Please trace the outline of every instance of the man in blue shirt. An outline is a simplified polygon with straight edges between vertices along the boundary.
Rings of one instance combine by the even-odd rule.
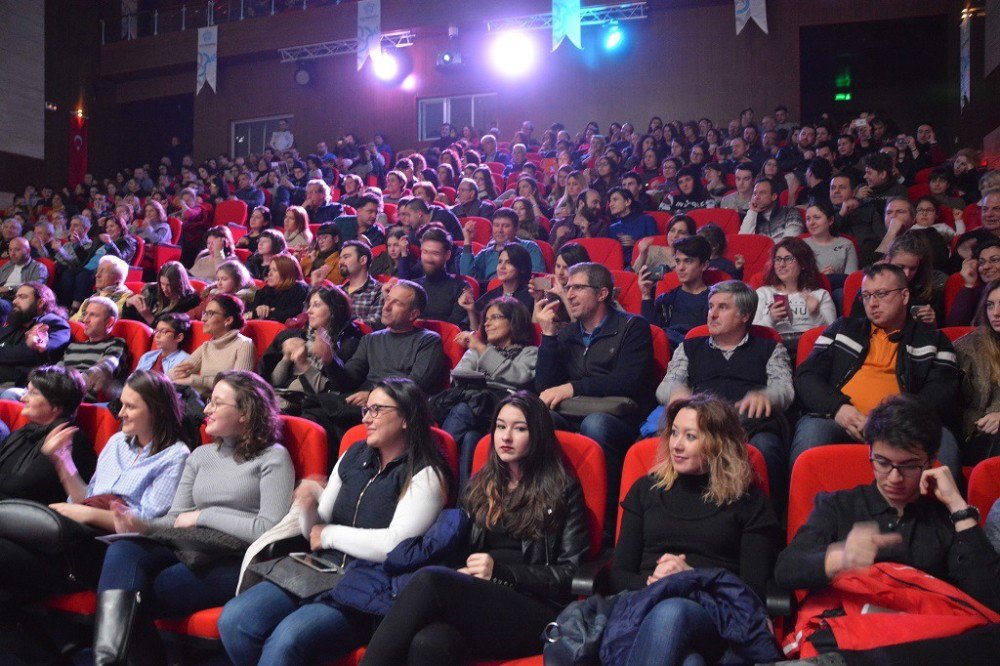
[[[654,219],[638,210],[634,203],[633,193],[622,187],[612,187],[608,192],[608,209],[611,216],[614,221],[610,228],[610,235],[622,244],[625,256],[625,264],[629,265],[631,261],[632,249],[637,241],[648,236],[656,235],[658,230]]]
[[[495,276],[497,263],[501,249],[508,243],[514,242],[524,246],[531,256],[533,272],[545,272],[544,260],[539,246],[533,241],[517,237],[519,222],[516,212],[512,208],[504,207],[497,210],[493,215],[492,221],[493,239],[477,254],[473,254],[472,239],[475,228],[475,221],[468,221],[463,227],[463,250],[460,260],[460,274],[472,276],[481,282],[487,282]]]

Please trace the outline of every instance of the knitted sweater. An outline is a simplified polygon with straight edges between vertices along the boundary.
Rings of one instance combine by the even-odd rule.
[[[205,342],[193,352],[187,362],[195,368],[190,379],[190,385],[205,396],[211,391],[217,374],[227,370],[235,370],[252,371],[254,366],[254,346],[252,341],[237,330],[233,330],[218,338]]]

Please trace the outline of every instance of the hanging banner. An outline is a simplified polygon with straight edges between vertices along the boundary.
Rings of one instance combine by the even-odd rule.
[[[766,11],[766,0],[735,0],[735,9],[736,33],[740,34],[743,29],[751,19],[756,22],[764,33],[768,35],[768,29]]]
[[[122,40],[132,40],[138,38],[138,0],[121,0],[122,29]]]
[[[381,48],[381,19],[380,0],[361,0],[358,4],[357,49],[357,70],[360,71],[372,52],[378,53]]]
[[[581,0],[553,0],[552,9],[552,51],[556,50],[562,42],[565,37],[579,49],[582,49],[581,36]]]
[[[960,108],[963,109],[969,103],[971,94],[971,28],[971,17],[964,17],[960,25]]]
[[[217,60],[218,26],[199,28],[198,42],[196,95],[200,92],[206,82],[213,92],[217,92]]]
[[[68,181],[71,188],[82,182],[88,168],[88,141],[87,118],[73,113],[70,117],[69,140],[69,164]]]

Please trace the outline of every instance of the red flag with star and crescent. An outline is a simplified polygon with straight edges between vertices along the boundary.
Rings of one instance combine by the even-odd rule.
[[[70,118],[69,147],[69,168],[68,181],[71,188],[81,182],[88,168],[88,149],[87,118],[73,114]]]

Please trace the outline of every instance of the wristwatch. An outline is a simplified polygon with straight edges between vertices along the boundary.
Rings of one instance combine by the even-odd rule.
[[[980,517],[980,512],[977,507],[970,505],[968,507],[950,514],[951,521],[956,524],[964,519],[974,518],[978,524]]]

